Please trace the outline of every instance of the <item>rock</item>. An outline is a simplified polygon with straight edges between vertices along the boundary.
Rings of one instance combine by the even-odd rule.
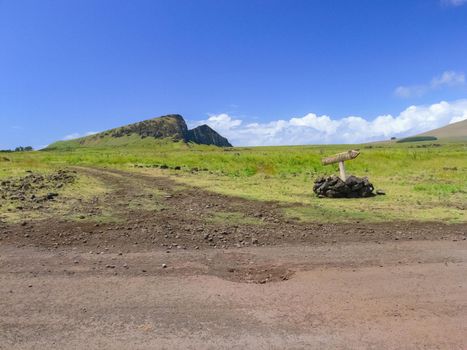
[[[227,139],[223,137],[207,125],[202,125],[188,131],[186,137],[188,142],[192,142],[200,144],[214,145],[222,147],[232,147],[232,146]]]
[[[164,262],[164,264],[162,264],[162,268],[167,268],[167,266]]]
[[[48,200],[51,200],[58,196],[58,193],[50,192],[52,193],[48,193],[46,196],[47,201]]]
[[[373,196],[374,187],[373,186],[366,177],[361,178],[351,175],[344,181],[334,175],[329,177],[320,177],[314,182],[313,190],[319,198],[357,198]]]
[[[376,190],[376,194],[379,195],[386,195],[386,192],[383,190]]]

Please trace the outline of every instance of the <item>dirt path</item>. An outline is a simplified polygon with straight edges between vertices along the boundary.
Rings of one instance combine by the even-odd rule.
[[[112,170],[79,168],[77,172],[98,178],[112,190],[85,203],[78,203],[70,209],[77,220],[65,220],[61,213],[44,220],[29,221],[14,225],[0,225],[0,349],[379,349],[467,349],[467,254],[467,225],[444,225],[440,223],[328,224],[301,223],[284,217],[279,203],[264,203],[214,194],[201,189],[184,187],[167,178],[141,175]],[[97,223],[99,218],[109,211],[117,221]],[[62,203],[59,195],[54,204]]]
[[[282,216],[283,204],[254,201],[221,195],[197,188],[183,186],[165,177],[157,177],[115,170],[77,168],[79,172],[98,179],[111,189],[109,193],[85,203],[79,203],[72,209],[75,221],[63,220],[64,213],[50,219],[24,222],[16,225],[0,225],[0,241],[21,246],[46,247],[54,249],[73,246],[84,250],[135,251],[143,251],[155,249],[216,248],[222,249],[251,246],[270,246],[289,243],[318,244],[348,242],[382,242],[390,240],[423,240],[427,239],[462,240],[467,236],[467,224],[447,225],[440,223],[395,222],[372,224],[356,222],[352,224],[332,224],[302,223]],[[99,221],[104,212],[116,221],[107,222]]]
[[[123,254],[99,254],[79,253],[72,249],[53,252],[29,248],[0,246],[0,349],[287,349],[467,349],[467,244],[463,242],[420,242],[352,243],[319,246],[255,247],[228,250],[178,251],[170,254],[160,251]],[[225,271],[235,271],[240,268],[277,269],[290,272],[288,280],[266,284],[233,282],[225,275]]]

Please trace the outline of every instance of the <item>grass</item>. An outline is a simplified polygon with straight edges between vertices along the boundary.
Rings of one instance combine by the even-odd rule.
[[[141,139],[130,136],[112,140],[112,146],[89,145],[81,148],[72,143],[55,144],[55,150],[8,154],[9,161],[0,161],[0,178],[20,175],[28,169],[46,171],[69,165],[85,165],[117,168],[157,175],[164,174],[172,177],[182,185],[196,185],[216,192],[258,200],[268,200],[277,201],[288,205],[287,214],[309,221],[337,222],[357,220],[368,221],[409,220],[459,222],[467,222],[467,142],[435,142],[442,145],[434,147],[430,141],[411,143],[386,143],[366,145],[290,146],[282,147],[222,148],[173,142],[167,140]],[[384,189],[388,195],[365,199],[317,199],[312,192],[313,180],[319,176],[338,173],[337,166],[323,166],[320,158],[358,147],[362,154],[356,159],[346,163],[347,173],[359,176],[368,176],[377,189]],[[172,170],[178,166],[182,170]],[[143,168],[134,168],[138,164]]]

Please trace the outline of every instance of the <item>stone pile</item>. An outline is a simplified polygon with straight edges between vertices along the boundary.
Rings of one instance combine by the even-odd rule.
[[[321,177],[316,180],[313,189],[317,196],[321,198],[327,197],[330,198],[354,198],[369,197],[374,195],[373,193],[374,187],[365,176],[362,178],[354,176],[350,176],[344,181],[337,176],[333,175],[328,177]]]
[[[14,201],[23,201],[39,202],[53,199],[59,195],[53,190],[58,190],[66,185],[74,182],[76,178],[76,173],[73,171],[63,170],[59,170],[56,172],[46,175],[35,173],[29,171],[29,174],[23,177],[8,179],[0,181],[0,199]]]

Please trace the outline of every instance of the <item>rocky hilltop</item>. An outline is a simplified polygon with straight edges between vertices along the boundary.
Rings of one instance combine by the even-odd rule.
[[[187,140],[198,144],[215,145],[222,147],[232,147],[232,146],[227,139],[219,134],[207,125],[204,124],[188,131],[186,135],[187,136]]]
[[[228,140],[207,125],[202,125],[190,130],[189,130],[183,117],[177,114],[173,114],[151,119],[120,127],[106,131],[76,140],[80,144],[85,145],[91,142],[98,142],[105,139],[112,138],[120,138],[128,136],[138,135],[142,138],[169,139],[176,141],[192,142],[198,144],[213,145],[221,147],[232,147]]]

